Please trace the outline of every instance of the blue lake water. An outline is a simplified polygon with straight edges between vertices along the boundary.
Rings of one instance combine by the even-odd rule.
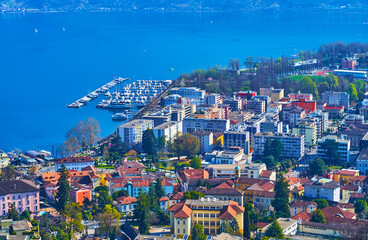
[[[102,129],[102,137],[112,133],[120,123],[111,121],[111,112],[95,109],[95,103],[79,109],[67,109],[66,104],[74,101],[117,76],[126,77],[133,79],[172,79],[178,77],[181,72],[189,72],[193,69],[206,68],[216,64],[226,66],[230,58],[238,58],[243,61],[246,56],[272,56],[291,55],[303,49],[317,49],[320,44],[336,41],[368,41],[368,14],[285,12],[258,12],[256,13],[64,13],[20,14],[0,14],[0,149],[9,150],[13,148],[28,150],[33,148],[50,150],[52,145],[57,146],[61,144],[67,131],[81,120],[91,117],[98,119]]]

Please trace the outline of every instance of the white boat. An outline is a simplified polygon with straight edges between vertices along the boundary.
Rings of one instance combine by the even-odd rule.
[[[117,113],[113,115],[112,116],[112,120],[126,120],[128,118],[126,114],[122,113]]]

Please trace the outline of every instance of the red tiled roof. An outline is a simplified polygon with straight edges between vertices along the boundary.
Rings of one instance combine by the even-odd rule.
[[[344,109],[344,106],[332,106],[326,105],[328,106],[324,106],[324,109],[335,109],[340,110]]]
[[[307,223],[310,219],[311,218],[309,214],[305,212],[302,212],[298,214],[291,218],[297,220],[301,219],[303,221],[307,221]]]
[[[90,162],[94,162],[93,158],[91,157],[63,157],[65,158],[60,158],[55,160],[55,161],[57,164],[66,163],[75,163]]]
[[[184,204],[185,206],[185,203],[178,203],[170,207],[168,211],[171,212],[175,212],[179,210]]]
[[[358,191],[360,187],[356,185],[343,185],[345,186],[341,186],[342,191],[343,190],[352,191]]]
[[[120,197],[116,199],[117,202],[122,205],[125,205],[137,202],[137,199],[134,197],[126,196],[128,197]]]
[[[184,203],[183,206],[179,208],[173,216],[173,217],[178,218],[189,218],[191,215],[192,211],[193,210],[186,205]]]
[[[237,213],[235,209],[230,205],[228,206],[227,206],[221,210],[219,215],[219,219],[223,219],[230,220],[236,218]]]
[[[354,205],[351,203],[338,203],[334,206],[344,209],[345,208],[354,208]]]
[[[362,182],[367,179],[367,176],[354,176],[351,180],[354,182]]]
[[[340,173],[344,175],[354,176],[356,173],[356,171],[346,170],[340,170]]]
[[[317,203],[310,201],[296,201],[292,203],[290,207],[295,208],[306,207],[310,205],[314,205],[316,207],[318,206]]]
[[[257,227],[261,229],[265,228],[266,226],[270,225],[270,223],[264,222],[257,222]]]
[[[269,198],[274,198],[276,193],[275,192],[263,191],[254,191],[254,197],[258,197]]]
[[[171,200],[181,200],[183,198],[184,194],[183,192],[179,192],[177,193],[171,197]]]
[[[228,189],[232,189],[232,188],[228,183],[224,182],[219,185],[214,188]]]
[[[367,194],[363,193],[352,193],[350,197],[351,199],[354,198],[362,199],[366,197],[364,196]]]
[[[331,217],[337,216],[343,218],[349,218],[351,219],[355,217],[356,215],[356,213],[352,213],[348,211],[345,211],[338,207],[327,207],[322,209],[321,210],[326,218]]]
[[[263,170],[259,176],[262,177],[266,178],[270,178],[273,172],[272,170]]]
[[[165,197],[161,197],[159,200],[159,202],[167,201],[169,200]]]

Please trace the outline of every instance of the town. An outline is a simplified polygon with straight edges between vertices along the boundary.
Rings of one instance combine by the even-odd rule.
[[[91,118],[81,122],[66,134],[66,140],[58,153],[32,150],[28,151],[0,152],[0,193],[1,239],[124,239],[191,240],[290,239],[368,239],[368,122],[364,119],[368,117],[367,53],[354,53],[350,56],[335,55],[323,61],[313,54],[301,53],[290,64],[290,59],[264,60],[247,59],[243,70],[238,60],[231,60],[228,68],[224,70],[197,71],[189,75],[184,75],[170,83],[164,94],[156,94],[157,98],[144,101],[148,105],[133,118],[118,127],[114,133],[103,139],[99,138],[100,124]],[[273,80],[265,76],[270,76],[267,71],[272,71]]]

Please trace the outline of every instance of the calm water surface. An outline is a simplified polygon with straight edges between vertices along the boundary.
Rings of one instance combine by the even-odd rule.
[[[52,145],[61,145],[67,130],[82,120],[92,116],[100,121],[103,137],[113,132],[119,123],[111,121],[111,112],[96,109],[94,103],[80,109],[67,109],[66,104],[74,101],[117,76],[128,77],[132,79],[174,79],[182,72],[189,72],[193,69],[204,68],[217,64],[225,66],[230,58],[238,58],[243,61],[247,55],[262,56],[277,56],[294,54],[300,50],[317,48],[320,44],[336,41],[368,41],[368,14],[361,15],[332,13],[282,13],[260,12],[251,14],[233,13],[61,13],[39,14],[0,14],[0,149],[9,150],[16,147],[25,150],[34,148],[50,150]]]

